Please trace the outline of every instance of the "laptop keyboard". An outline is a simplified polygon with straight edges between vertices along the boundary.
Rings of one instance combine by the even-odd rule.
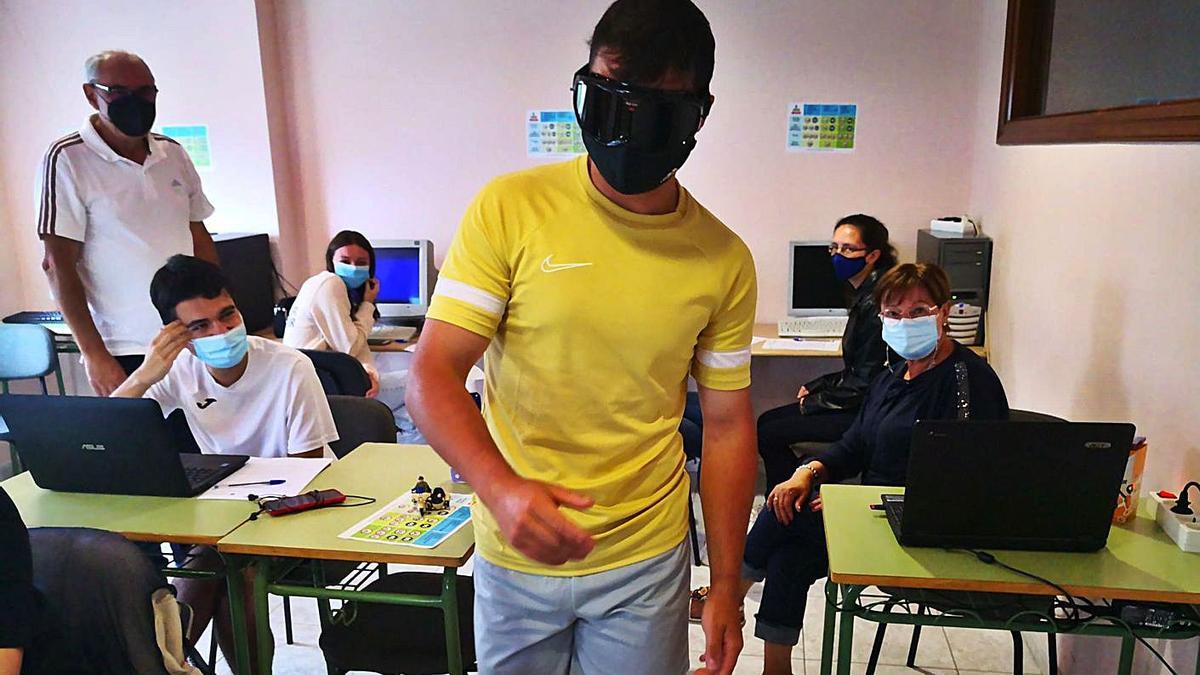
[[[220,468],[199,466],[188,466],[184,465],[184,472],[189,485],[194,486],[203,484],[220,471]]]

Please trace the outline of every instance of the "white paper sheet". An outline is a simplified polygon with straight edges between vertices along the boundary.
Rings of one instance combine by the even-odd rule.
[[[301,493],[307,485],[311,481],[333,461],[328,458],[259,458],[251,457],[243,467],[200,495],[199,499],[247,500],[250,494],[262,496],[271,495],[291,496]],[[282,484],[270,485],[263,481],[284,480]],[[257,483],[260,484],[231,487],[232,484]]]
[[[840,348],[840,339],[797,339],[786,338],[782,339],[768,339],[763,346],[766,350],[789,351],[818,351],[836,353]]]

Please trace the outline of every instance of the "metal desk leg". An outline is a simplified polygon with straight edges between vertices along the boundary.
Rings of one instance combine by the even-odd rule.
[[[1121,639],[1121,647],[1120,658],[1118,668],[1118,675],[1131,675],[1134,653],[1135,641],[1130,635],[1124,635]]]
[[[253,587],[253,596],[256,625],[254,637],[257,649],[258,675],[270,675],[272,667],[273,653],[274,646],[270,628],[269,598],[267,588],[271,574],[271,559],[265,557],[257,559]]]
[[[854,625],[854,616],[845,610],[856,603],[859,595],[863,590],[862,586],[848,586],[842,586],[842,604],[843,610],[840,617],[841,623],[839,627],[838,646],[838,660],[837,669],[838,675],[849,675],[851,666]]]
[[[444,615],[447,657],[447,662],[450,675],[463,675],[464,669],[460,640],[457,587],[457,574],[454,568],[444,568],[441,598],[441,602]]]
[[[835,623],[837,618],[836,603],[839,591],[838,585],[827,581],[825,593],[826,597],[823,630],[821,661],[821,675],[831,675],[833,659],[833,650],[835,638]]]
[[[222,556],[224,561],[227,592],[232,629],[234,637],[236,674],[250,673],[249,635],[246,627],[246,622],[242,580],[245,566],[241,557],[233,555]]]

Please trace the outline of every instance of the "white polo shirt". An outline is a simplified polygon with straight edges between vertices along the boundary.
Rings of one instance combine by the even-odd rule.
[[[351,355],[367,368],[376,367],[367,341],[375,323],[373,303],[363,301],[352,318],[350,313],[351,305],[346,284],[334,273],[323,270],[303,283],[289,312],[283,338],[284,344],[300,349],[337,351]]]
[[[115,355],[141,354],[163,325],[148,296],[151,277],[172,254],[194,254],[189,222],[205,220],[214,210],[202,191],[201,182],[185,150],[168,137],[152,133],[148,139],[150,154],[143,165],[117,155],[93,127],[94,114],[79,131],[56,141],[47,152],[41,174],[38,229],[39,237],[54,235],[84,243],[79,269],[93,320],[108,350]]]
[[[242,377],[230,387],[224,387],[215,381],[205,365],[188,350],[182,351],[165,378],[149,388],[144,396],[158,401],[165,417],[176,409],[182,409],[200,449],[206,454],[239,454],[260,457],[284,457],[323,447],[339,439],[326,397],[311,361],[299,351],[257,336],[249,336],[248,364]]]

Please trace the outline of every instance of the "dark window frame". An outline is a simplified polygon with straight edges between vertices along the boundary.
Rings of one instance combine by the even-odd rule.
[[[997,135],[997,145],[1128,142],[1200,142],[1200,98],[1152,104],[1127,106],[1049,115],[1043,115],[1054,15],[1054,0],[1009,0]]]

